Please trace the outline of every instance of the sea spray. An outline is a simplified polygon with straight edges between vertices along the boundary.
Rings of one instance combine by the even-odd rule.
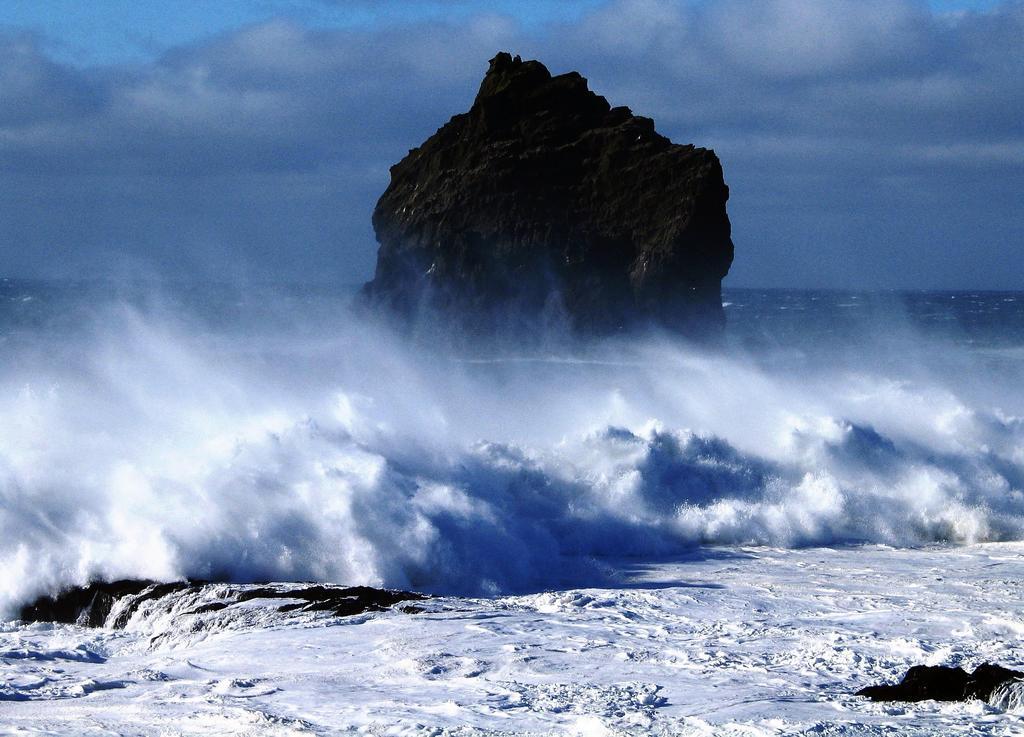
[[[977,351],[902,332],[903,359],[863,338],[859,352],[821,349],[812,356],[780,350],[705,350],[654,336],[567,348],[557,355],[443,355],[348,317],[344,310],[309,313],[291,301],[270,318],[214,324],[200,314],[102,299],[91,303],[69,332],[32,330],[6,336],[13,353],[0,375],[0,604],[5,614],[39,593],[97,578],[315,580],[454,593],[490,594],[606,582],[602,557],[674,555],[700,544],[826,545],[871,542],[900,546],[1024,538],[1024,430],[1020,364],[1001,362],[995,372]]]

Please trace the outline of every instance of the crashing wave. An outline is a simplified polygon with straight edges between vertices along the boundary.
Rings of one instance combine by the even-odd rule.
[[[123,309],[106,317],[56,360],[7,369],[0,380],[0,609],[8,614],[37,595],[96,580],[131,578],[236,581],[321,581],[446,593],[491,594],[606,581],[602,557],[673,555],[697,544],[817,545],[875,542],[897,546],[1024,539],[1024,422],[1013,414],[1021,404],[1018,377],[983,377],[969,355],[937,362],[909,349],[907,364],[874,364],[868,349],[858,364],[758,360],[746,355],[706,353],[672,342],[609,343],[583,355],[546,360],[469,362],[415,352],[368,326],[342,325],[336,335],[195,335],[170,323]]]

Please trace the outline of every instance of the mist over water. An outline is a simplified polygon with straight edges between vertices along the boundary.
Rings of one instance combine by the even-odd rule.
[[[128,577],[332,581],[458,593],[496,593],[605,582],[604,557],[673,555],[703,544],[827,545],[870,542],[902,546],[1024,538],[1024,295],[927,293],[900,295],[737,291],[726,294],[729,329],[723,346],[709,350],[662,335],[559,347],[527,355],[433,351],[347,312],[348,294],[322,290],[204,285],[164,288],[0,281],[0,612],[7,614],[33,595],[90,579]]]

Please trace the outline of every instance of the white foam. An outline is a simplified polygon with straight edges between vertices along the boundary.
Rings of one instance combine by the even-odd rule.
[[[1001,683],[994,690],[989,699],[989,703],[993,706],[1004,711],[1015,713],[1019,713],[1024,712],[1024,681],[1018,680],[1013,680]]]
[[[1024,539],[1024,427],[1020,373],[990,377],[978,357],[907,344],[905,361],[880,360],[868,350],[856,361],[775,361],[765,357],[708,353],[667,341],[617,343],[543,361],[465,362],[428,354],[369,326],[344,322],[320,333],[195,333],[184,322],[120,308],[103,313],[72,345],[52,345],[46,361],[19,361],[0,378],[0,607],[5,613],[40,592],[98,577],[223,578],[238,580],[321,580],[453,592],[496,593],[603,581],[602,556],[659,555],[700,543],[752,543],[787,547],[865,541],[906,547],[936,541],[967,542]]]
[[[122,631],[66,625],[0,625],[0,734],[151,734],[202,735],[275,734],[552,735],[573,734],[729,736],[744,735],[1009,735],[1021,732],[1010,686],[984,701],[881,703],[854,694],[867,685],[897,682],[913,664],[960,666],[969,671],[986,662],[1021,670],[1019,634],[992,619],[994,614],[1019,620],[1024,543],[1001,543],[962,547],[938,546],[909,550],[884,547],[775,549],[738,547],[705,549],[672,562],[620,561],[621,586],[478,599],[446,597],[418,602],[424,611],[412,616],[399,609],[338,619],[325,612],[278,612],[279,600],[252,599],[215,612],[193,613],[198,603],[230,599],[227,585],[182,592],[144,603]]]

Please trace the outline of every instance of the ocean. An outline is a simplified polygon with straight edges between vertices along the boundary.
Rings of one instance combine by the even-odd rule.
[[[440,349],[426,332],[412,341],[348,310],[354,288],[319,286],[6,281],[0,280],[0,605],[0,730],[63,729],[88,712],[80,733],[333,734],[661,733],[670,734],[885,734],[897,722],[905,734],[1011,734],[1023,725],[1013,704],[907,707],[897,715],[848,694],[919,663],[1020,665],[1024,519],[1024,292],[861,292],[725,289],[727,331],[719,344],[697,346],[657,332],[572,345],[556,334],[529,352]],[[285,622],[264,615],[180,624],[184,609],[141,616],[124,632],[18,623],[18,608],[37,596],[74,585],[125,578],[230,582],[311,581],[408,589],[435,595],[425,614],[361,617],[353,628],[315,617]],[[141,698],[152,713],[131,710]]]

